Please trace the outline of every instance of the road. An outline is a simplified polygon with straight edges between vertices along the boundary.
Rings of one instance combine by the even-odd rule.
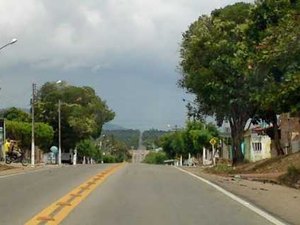
[[[143,162],[146,156],[149,152],[149,150],[139,149],[137,150],[133,150],[131,151],[132,157],[132,163],[139,163]]]
[[[207,224],[254,225],[271,224],[265,219],[206,184],[172,167],[162,166],[154,166],[139,164],[130,164],[122,167],[108,176],[106,180],[94,189],[89,196],[73,209],[64,219],[62,224],[78,224],[137,225],[171,225]],[[107,168],[108,165],[85,166],[69,167],[47,170],[15,176],[0,178],[0,224],[23,224],[52,203],[83,182]]]

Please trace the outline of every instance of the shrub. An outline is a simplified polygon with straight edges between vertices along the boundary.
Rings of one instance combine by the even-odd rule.
[[[104,156],[103,157],[103,162],[106,163],[116,163],[116,161],[117,161],[115,156],[110,155],[106,155]]]
[[[151,152],[145,157],[144,162],[144,163],[153,164],[163,164],[165,159],[167,159],[166,153],[162,152]]]

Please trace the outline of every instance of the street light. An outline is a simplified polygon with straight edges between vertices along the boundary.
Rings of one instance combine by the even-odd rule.
[[[17,42],[17,39],[15,38],[13,39],[8,43],[4,45],[1,47],[0,46],[0,50],[4,48]]]

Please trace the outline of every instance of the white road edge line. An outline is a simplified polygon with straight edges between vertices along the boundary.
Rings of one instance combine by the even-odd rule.
[[[213,187],[227,196],[241,204],[264,218],[276,225],[288,225],[288,224],[283,222],[266,212],[252,204],[246,201],[230,192],[215,184],[203,178],[185,170],[177,167],[174,167],[177,169],[194,177],[209,185]]]

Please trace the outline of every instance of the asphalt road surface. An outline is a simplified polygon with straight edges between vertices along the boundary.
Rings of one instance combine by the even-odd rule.
[[[193,224],[202,225],[227,225],[255,225],[272,224],[265,219],[211,187],[199,180],[174,168],[166,166],[155,166],[139,164],[128,164],[111,175],[102,183],[63,220],[62,224],[74,224],[87,225],[91,224],[118,225],[186,225]],[[68,167],[43,171],[8,177],[0,178],[0,224],[23,224],[43,209],[92,176],[97,174],[110,165],[85,165],[87,166]]]

